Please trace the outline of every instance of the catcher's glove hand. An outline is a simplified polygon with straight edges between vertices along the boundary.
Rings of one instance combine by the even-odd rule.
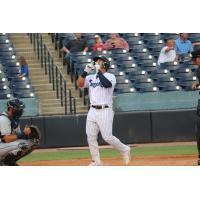
[[[30,128],[31,132],[27,135],[26,134],[26,139],[30,140],[37,144],[39,144],[39,143],[41,139],[41,133],[38,127],[34,125],[28,125],[25,127]]]

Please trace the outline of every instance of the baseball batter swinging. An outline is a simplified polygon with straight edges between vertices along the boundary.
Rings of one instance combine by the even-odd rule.
[[[100,131],[104,140],[109,144],[116,149],[120,151],[123,159],[124,165],[128,165],[130,161],[130,147],[122,143],[119,139],[112,135],[112,130],[114,113],[112,107],[112,99],[114,88],[116,83],[116,79],[114,75],[107,72],[108,68],[110,67],[110,63],[108,59],[104,56],[98,56],[93,59],[93,62],[87,65],[86,66],[81,76],[78,77],[77,83],[78,87],[83,88],[89,88],[90,108],[87,117],[86,125],[86,129],[87,139],[92,159],[90,166],[101,166],[102,164],[100,157],[98,145],[97,138],[99,131]],[[93,69],[96,69],[96,74],[92,74],[88,75]]]

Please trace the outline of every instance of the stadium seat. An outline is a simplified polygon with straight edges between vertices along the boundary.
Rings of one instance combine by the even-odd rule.
[[[116,84],[114,91],[116,93],[132,93],[136,92],[136,89],[129,83],[125,84]]]
[[[178,83],[183,89],[187,91],[191,91],[192,89],[192,84],[196,82],[197,82],[197,77],[195,76],[191,77],[185,77],[184,79],[180,79],[178,82]]]
[[[144,63],[144,64],[140,66],[140,68],[148,72],[148,73],[152,73],[154,71],[159,69],[159,67],[158,67],[156,62],[151,62],[149,63]]]
[[[163,38],[165,41],[169,38],[171,38],[175,40],[179,37],[179,33],[163,33]]]
[[[142,93],[149,92],[158,92],[159,90],[159,88],[155,86],[150,86],[146,87],[143,87],[138,89],[138,91]]]
[[[186,68],[180,68],[176,70],[175,69],[173,76],[177,79],[183,79],[189,77],[193,77],[194,75],[194,73],[190,70],[192,69]]]
[[[177,85],[177,83],[176,79],[172,77],[168,78],[169,77],[165,78],[161,77],[163,78],[159,78],[156,83],[157,87],[159,87],[160,90],[165,91],[173,91],[180,90],[181,88],[181,87]]]
[[[154,85],[154,83],[152,79],[150,78],[139,78],[141,79],[137,79],[133,82],[133,86],[139,90],[142,88],[149,87],[153,87]]]
[[[171,76],[171,74],[169,70],[165,69],[158,69],[154,71],[153,71],[150,76],[153,80],[157,80],[163,78],[170,78]]]
[[[145,77],[145,79],[149,78],[149,75],[146,71],[142,70],[139,70],[131,72],[128,74],[128,77],[131,82],[135,82],[135,80],[144,79]]]
[[[12,97],[12,91],[8,88],[6,89],[4,89],[0,90],[0,99],[8,99]]]
[[[167,69],[171,71],[172,72],[182,67],[183,69],[184,66],[183,65],[178,63],[179,62],[167,62],[165,63],[161,63],[160,66],[162,69]]]

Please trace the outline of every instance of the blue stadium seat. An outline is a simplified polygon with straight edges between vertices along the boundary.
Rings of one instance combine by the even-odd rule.
[[[163,33],[162,36],[163,34],[163,38],[165,41],[169,38],[171,38],[175,40],[179,37],[179,33]]]
[[[132,93],[136,92],[136,90],[131,84],[127,83],[128,84],[116,84],[114,91],[116,93]]]
[[[153,80],[157,80],[163,78],[170,78],[171,76],[171,74],[169,70],[165,69],[160,69],[160,68],[152,72],[150,76]]]
[[[190,70],[192,69],[186,68],[180,68],[176,70],[175,69],[173,76],[177,79],[183,79],[189,77],[193,77],[194,75],[194,73]]]
[[[142,93],[149,92],[158,92],[159,90],[159,88],[155,86],[150,86],[146,87],[143,87],[138,89],[138,91]]]
[[[192,89],[192,84],[196,82],[197,82],[197,77],[193,76],[194,77],[185,77],[184,79],[180,79],[178,82],[178,83],[183,89],[187,91],[191,91]]]
[[[139,78],[141,79],[137,79],[133,82],[133,86],[139,90],[142,88],[149,87],[153,87],[154,85],[154,81],[150,78]]]
[[[167,62],[165,63],[161,63],[160,66],[161,68],[170,70],[172,72],[182,67],[183,69],[184,67],[185,66],[176,62]]]
[[[12,91],[8,88],[6,89],[4,89],[0,90],[0,99],[10,99],[8,98],[12,97]]]
[[[164,77],[160,78],[156,81],[157,88],[158,86],[160,90],[165,91],[172,91],[181,90],[181,88],[177,83],[176,79],[172,77],[168,78],[162,78]]]

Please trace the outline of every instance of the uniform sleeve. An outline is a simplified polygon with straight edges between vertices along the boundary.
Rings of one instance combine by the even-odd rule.
[[[11,133],[11,127],[10,122],[7,118],[2,116],[1,118],[0,116],[0,128],[1,136],[8,135],[12,134]]]
[[[115,87],[116,83],[116,79],[115,75],[111,74],[105,74],[104,76],[112,83],[112,87]]]

